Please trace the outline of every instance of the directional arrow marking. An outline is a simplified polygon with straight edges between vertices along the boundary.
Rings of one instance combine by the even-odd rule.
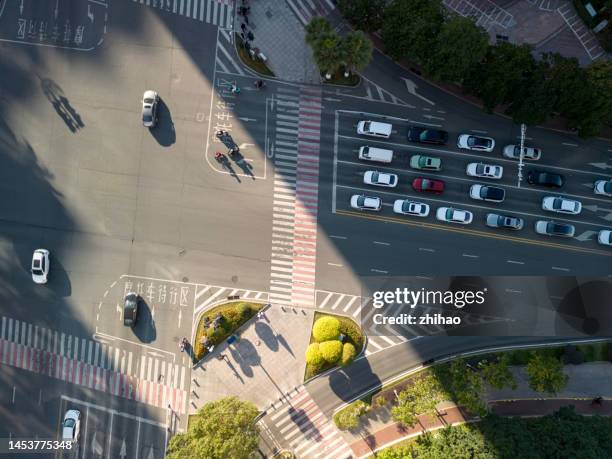
[[[323,100],[333,102],[339,102],[343,100],[329,97],[324,97]]]
[[[91,447],[92,453],[95,454],[102,456],[103,452],[103,448],[102,445],[98,442],[96,437],[98,432],[94,432],[94,434],[92,438]]]
[[[125,439],[122,439],[122,443],[121,448],[119,453],[121,458],[121,459],[125,459],[126,454],[126,446]]]
[[[587,240],[590,240],[592,237],[593,236],[599,232],[596,231],[588,230],[575,237],[576,240],[583,242]]]
[[[431,105],[435,105],[436,104],[432,101],[416,93],[417,85],[411,80],[404,77],[401,78],[405,81],[405,82],[408,92],[413,95],[421,99]]]
[[[597,211],[606,212],[612,212],[612,209],[603,208],[596,205],[583,205],[583,208],[594,212],[599,212]]]
[[[241,117],[237,118],[239,119],[246,122],[251,121],[252,121],[256,122],[257,120],[258,119],[254,119],[245,117]]]
[[[445,118],[432,115],[422,115],[425,116],[423,117],[431,120],[432,119],[441,120],[445,120]]]
[[[612,165],[608,165],[607,163],[601,162],[599,163],[587,163],[590,165],[597,168],[606,170],[607,169],[612,169]]]

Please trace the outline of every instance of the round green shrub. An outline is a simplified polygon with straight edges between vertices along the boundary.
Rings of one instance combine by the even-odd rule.
[[[320,343],[325,341],[338,340],[340,333],[340,324],[339,320],[334,317],[325,316],[318,319],[314,324],[312,333],[315,340]]]
[[[325,361],[331,364],[338,363],[342,356],[342,343],[338,340],[334,340],[332,341],[326,341],[319,344],[320,354]]]
[[[308,347],[306,351],[306,363],[312,366],[319,367],[323,364],[323,358],[320,351],[319,344],[317,343],[311,343]]]
[[[352,343],[344,343],[343,347],[342,348],[342,352],[341,365],[345,366],[346,365],[347,365],[353,361],[356,355],[356,350]]]

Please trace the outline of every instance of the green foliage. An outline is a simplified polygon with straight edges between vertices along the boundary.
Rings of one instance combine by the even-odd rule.
[[[534,71],[535,61],[531,53],[532,49],[529,45],[518,46],[503,42],[489,48],[484,60],[480,65],[473,67],[465,81],[466,89],[481,98],[486,110],[490,112],[498,105],[510,102],[521,87],[528,82],[528,76]]]
[[[472,69],[480,63],[488,51],[488,34],[480,27],[476,26],[473,19],[454,15],[441,26],[440,32],[435,41],[434,49],[430,56],[425,62],[425,68],[428,74],[441,81],[456,82],[461,83]]]
[[[519,458],[542,459],[606,459],[612,457],[612,420],[596,416],[578,416],[572,407],[564,407],[554,414],[540,418],[526,419],[515,417],[502,418],[490,414],[478,423],[449,427],[420,436],[414,441],[378,452],[375,457],[381,459],[403,459],[413,457],[421,459],[471,458],[486,459],[512,459]]]
[[[334,31],[331,25],[328,20],[322,17],[315,17],[305,26],[306,33],[305,42],[314,48],[315,44],[321,39],[321,37]]]
[[[563,372],[563,365],[560,359],[548,353],[540,352],[533,352],[527,365],[526,369],[529,379],[529,385],[531,389],[540,392],[555,394],[565,387],[569,378]]]
[[[373,45],[370,39],[361,31],[357,31],[355,32],[350,32],[340,41],[340,54],[343,65],[351,72],[363,70],[372,59]]]
[[[469,368],[463,359],[458,359],[451,362],[449,369],[451,377],[452,391],[453,396],[456,403],[466,408],[469,412],[483,416],[486,412],[486,407],[484,401],[484,391],[483,382],[481,374]]]
[[[324,316],[316,320],[313,327],[312,333],[315,341],[320,342],[334,340],[338,339],[340,332],[340,323],[338,319],[334,317],[330,316]]]
[[[319,343],[311,343],[308,347],[305,355],[306,363],[313,366],[317,367],[323,364],[324,360],[321,354],[320,347]]]
[[[387,53],[395,60],[406,58],[421,63],[427,62],[431,51],[431,45],[436,39],[443,22],[442,9],[440,0],[394,0],[385,8],[382,30],[382,37]]]
[[[319,343],[319,348],[320,354],[324,360],[328,363],[333,364],[337,364],[340,360],[342,356],[343,348],[342,343],[338,340],[332,340]]]
[[[252,403],[239,400],[235,397],[228,397],[205,404],[191,420],[186,433],[175,435],[170,441],[167,454],[167,459],[249,459],[257,449],[259,437],[259,431],[254,421],[259,412]]]
[[[334,415],[333,419],[337,427],[342,430],[348,430],[356,428],[359,424],[359,418],[370,411],[370,406],[361,400],[358,400],[340,411]]]
[[[495,361],[483,361],[479,363],[479,368],[484,379],[491,387],[499,390],[505,387],[509,387],[515,390],[517,385],[509,366],[510,357],[506,354],[501,354],[499,358]]]
[[[391,410],[393,419],[407,427],[413,426],[417,421],[417,415],[423,414],[432,415],[436,415],[436,405],[442,401],[444,397],[444,392],[437,378],[430,373],[413,378],[408,386],[399,394],[396,405]]]
[[[518,124],[524,123],[531,126],[539,124],[543,122],[555,112],[555,98],[551,84],[551,64],[545,60],[535,63],[531,71],[526,71],[524,76],[525,82],[516,88],[516,93],[511,96],[510,105],[507,110],[507,113],[512,116],[514,122]]]
[[[355,348],[353,344],[347,342],[343,344],[342,348],[341,365],[345,366],[349,364],[354,360],[356,353],[356,352]]]
[[[382,25],[383,15],[386,4],[384,0],[338,0],[338,7],[349,23],[361,30],[368,32],[373,32],[379,30]]]

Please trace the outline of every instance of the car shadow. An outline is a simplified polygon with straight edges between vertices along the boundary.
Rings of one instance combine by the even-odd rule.
[[[158,103],[157,112],[158,120],[156,126],[149,129],[152,135],[159,144],[160,146],[167,147],[173,145],[176,141],[176,135],[175,128],[169,108],[160,96]]]
[[[138,313],[136,323],[133,329],[134,334],[142,343],[150,343],[156,340],[156,325],[149,306],[143,298],[139,298]]]

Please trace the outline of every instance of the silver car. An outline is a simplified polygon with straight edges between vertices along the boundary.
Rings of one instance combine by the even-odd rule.
[[[528,160],[539,160],[541,156],[542,152],[540,148],[523,146],[523,159]],[[507,158],[514,159],[520,159],[520,145],[506,145],[503,150],[503,156]]]
[[[150,128],[154,127],[157,123],[158,115],[157,110],[159,99],[158,93],[152,90],[148,90],[144,92],[142,103],[142,117],[143,125]]]
[[[581,203],[578,201],[565,198],[561,197],[549,196],[545,196],[542,201],[542,209],[553,212],[577,215],[580,214],[582,207]]]

